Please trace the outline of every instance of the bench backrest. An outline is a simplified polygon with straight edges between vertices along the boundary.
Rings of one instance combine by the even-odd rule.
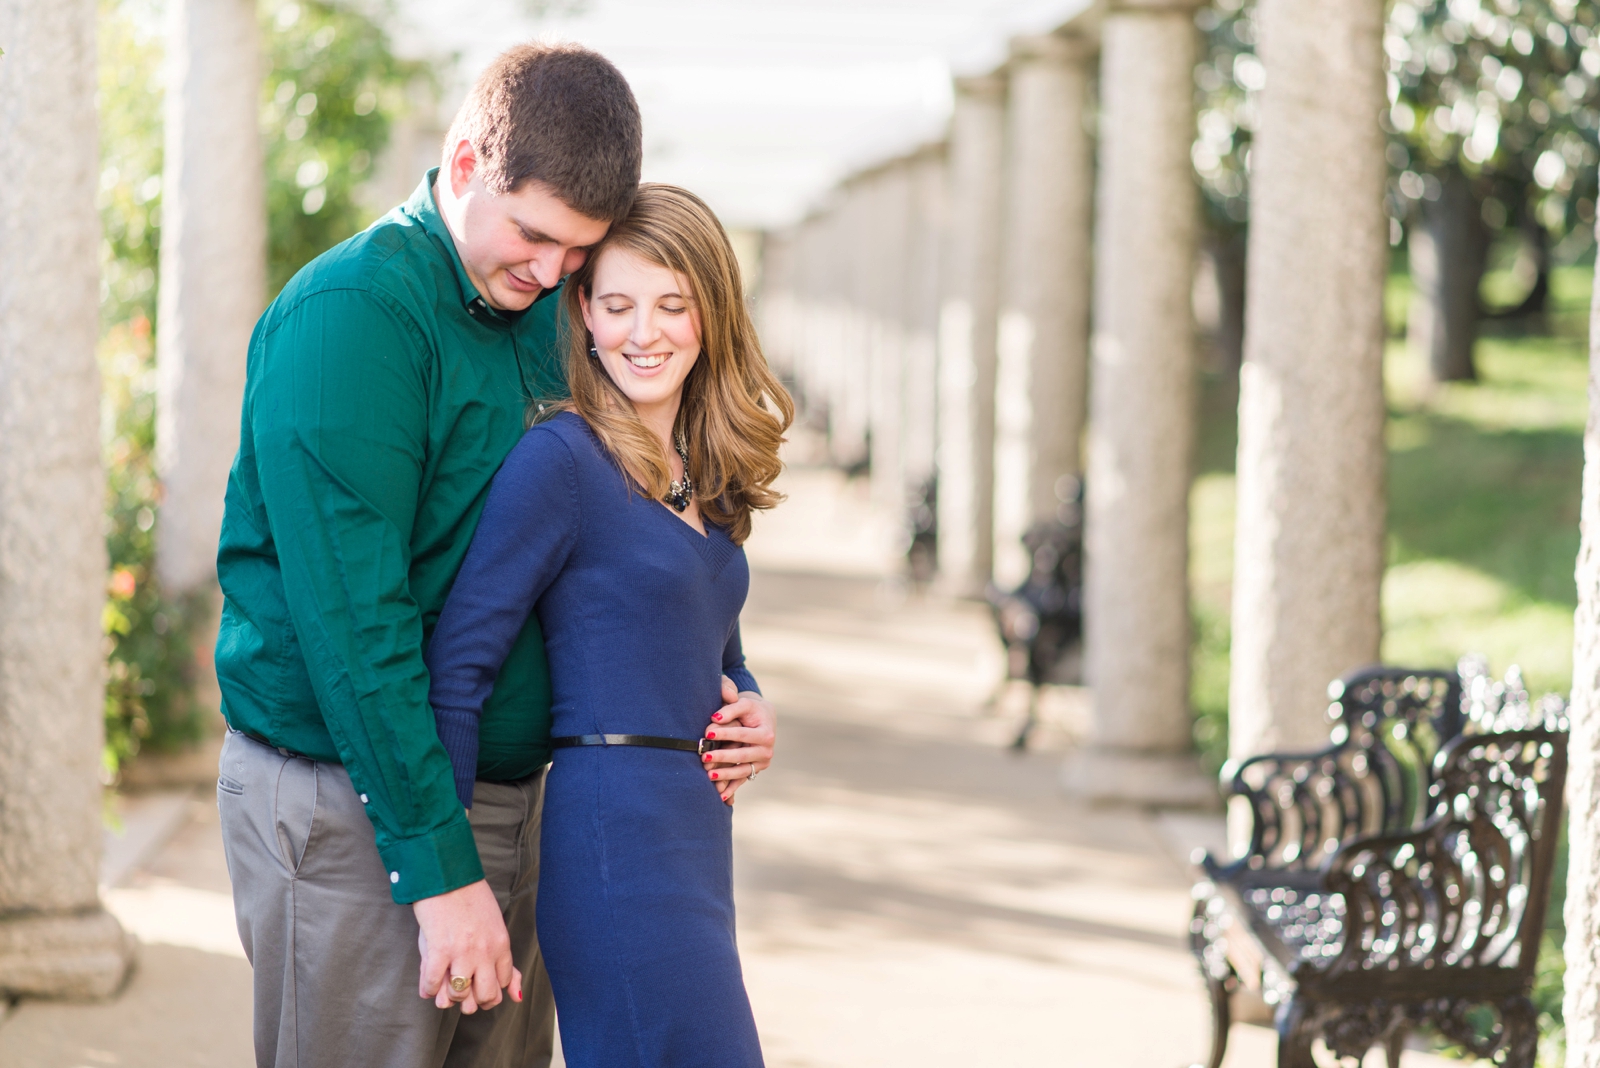
[[[1277,872],[1317,872],[1340,845],[1356,837],[1413,829],[1428,815],[1435,755],[1446,742],[1461,733],[1464,720],[1461,677],[1457,672],[1378,666],[1356,670],[1330,685],[1331,745],[1313,753],[1259,755],[1228,766],[1222,773],[1233,804],[1246,804],[1251,811],[1251,840],[1236,867]]]
[[[1540,710],[1523,702],[1506,716],[1488,717],[1445,746],[1437,762],[1431,818],[1414,832],[1363,841],[1341,851],[1331,860],[1326,886],[1344,899],[1344,941],[1327,974],[1389,975],[1403,984],[1405,972],[1494,968],[1531,980],[1540,946],[1560,825],[1567,754],[1567,723],[1553,703]]]

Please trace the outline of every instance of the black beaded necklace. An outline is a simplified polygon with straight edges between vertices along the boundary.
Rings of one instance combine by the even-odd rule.
[[[683,513],[693,500],[693,484],[689,474],[689,461],[685,438],[680,429],[675,436],[675,448],[682,462],[684,476],[681,482],[674,480],[670,482],[665,501],[678,512]]]

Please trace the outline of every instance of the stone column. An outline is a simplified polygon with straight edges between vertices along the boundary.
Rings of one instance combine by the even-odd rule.
[[[757,307],[763,351],[774,373],[793,382],[796,377],[798,232],[794,227],[783,231],[767,231],[762,238],[762,268]]]
[[[841,249],[842,254],[859,256],[868,271],[858,298],[868,327],[871,410],[871,479],[873,495],[878,506],[897,519],[905,513],[907,483],[902,446],[905,421],[905,281],[910,268],[911,188],[908,163],[898,159],[878,168],[862,179],[861,192],[870,229],[861,233],[853,249]]]
[[[1192,73],[1198,49],[1191,4],[1182,0],[1118,0],[1107,11],[1102,30],[1100,138],[1087,494],[1086,661],[1094,701],[1091,743],[1074,755],[1064,772],[1067,789],[1087,799],[1187,804],[1216,795],[1193,761],[1188,693],[1189,625],[1187,587],[1188,494],[1193,450],[1195,348],[1190,304],[1198,209],[1189,152],[1194,130]]]
[[[942,582],[955,593],[980,594],[991,573],[995,348],[1002,192],[1005,80],[999,75],[957,79],[949,145],[950,220],[938,333],[939,439],[939,564]]]
[[[1577,566],[1578,609],[1576,613],[1569,769],[1566,791],[1568,804],[1570,853],[1565,913],[1565,954],[1564,1010],[1568,1068],[1600,1068],[1600,289],[1595,290],[1591,313],[1589,394],[1590,410],[1584,440],[1585,457],[1581,504],[1582,541]]]
[[[237,448],[248,341],[265,299],[266,230],[263,152],[258,132],[260,65],[256,6],[253,0],[170,0],[168,7],[167,72],[157,368],[158,392],[156,460],[163,487],[157,542],[157,571],[170,596],[205,595],[213,608],[195,636],[197,669],[203,690],[215,688],[211,656],[216,624],[215,561],[228,473]]]
[[[1034,523],[1052,518],[1059,508],[1058,484],[1064,477],[1081,475],[1079,448],[1084,423],[1089,331],[1093,149],[1085,124],[1090,95],[1089,65],[1094,45],[1078,36],[1049,35],[1015,39],[1011,44],[1004,223],[1002,235],[995,413],[994,573],[996,584],[1009,589],[1025,579],[1030,565],[1020,537]]]
[[[839,285],[837,263],[830,253],[834,219],[830,210],[819,210],[806,221],[803,266],[804,287],[803,352],[808,384],[806,390],[808,412],[819,429],[831,435],[836,378],[843,338],[833,292]]]
[[[904,427],[902,437],[902,455],[908,488],[919,494],[936,472],[937,384],[936,336],[939,311],[939,287],[946,221],[946,167],[944,146],[938,145],[923,149],[908,162],[912,204],[903,312],[905,370],[903,380]]]
[[[830,330],[837,338],[825,355],[830,367],[829,442],[833,462],[854,469],[870,460],[871,390],[871,348],[870,325],[861,294],[873,279],[871,247],[863,248],[862,235],[873,231],[872,212],[860,180],[843,183],[828,216],[825,252],[831,270],[828,301]]]
[[[92,0],[0,0],[4,54],[0,61],[0,212],[0,996],[106,997],[119,987],[131,960],[131,944],[98,899],[102,807],[100,777],[104,679],[101,623],[107,568],[103,534],[104,483],[99,440],[100,381],[97,366],[99,222],[95,204],[97,181],[95,6]]]
[[[1235,756],[1324,744],[1328,681],[1378,658],[1385,515],[1384,485],[1383,292],[1389,251],[1383,203],[1386,167],[1378,117],[1386,102],[1381,45],[1384,5],[1378,0],[1262,0],[1258,8],[1259,55],[1267,70],[1252,158],[1246,335],[1239,410],[1238,493],[1230,691],[1230,750]]]

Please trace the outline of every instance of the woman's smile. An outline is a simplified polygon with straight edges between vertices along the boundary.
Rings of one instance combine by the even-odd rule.
[[[648,375],[660,369],[671,356],[672,352],[638,353],[630,353],[624,352],[623,356],[635,371]]]

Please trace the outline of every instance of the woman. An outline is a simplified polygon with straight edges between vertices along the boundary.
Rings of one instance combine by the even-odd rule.
[[[545,793],[538,906],[539,939],[557,1000],[563,1047],[572,1068],[755,1068],[763,1062],[735,947],[731,876],[732,793],[753,768],[702,769],[704,710],[721,704],[721,675],[754,690],[740,647],[738,618],[749,584],[743,549],[754,511],[777,504],[778,447],[793,415],[792,403],[767,367],[745,308],[736,260],[722,227],[701,200],[676,187],[646,184],[631,210],[568,282],[563,300],[573,328],[567,375],[573,398],[527,432],[497,475],[475,537],[430,644],[431,697],[447,749],[475,748],[475,719],[529,610],[538,612],[551,665],[554,758]]]

